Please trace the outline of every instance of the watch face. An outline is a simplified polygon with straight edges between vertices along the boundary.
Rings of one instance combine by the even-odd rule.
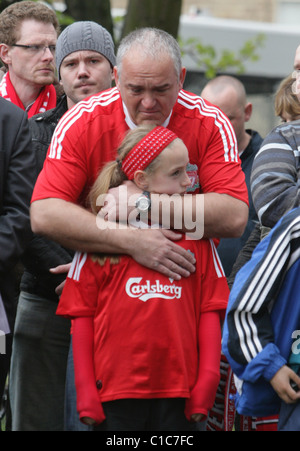
[[[143,211],[143,212],[148,210],[150,205],[150,200],[146,197],[142,197],[138,199],[138,203],[137,207],[139,211]]]

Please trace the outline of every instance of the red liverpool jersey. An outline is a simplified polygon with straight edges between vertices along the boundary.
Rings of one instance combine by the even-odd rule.
[[[129,129],[120,94],[116,88],[112,88],[77,104],[63,116],[54,133],[44,167],[39,176],[34,191],[32,201],[48,198],[59,198],[69,201],[84,204],[87,194],[105,163],[115,159],[118,146]],[[181,90],[167,126],[183,140],[189,151],[190,164],[187,171],[193,183],[188,192],[211,192],[227,194],[248,203],[248,197],[244,174],[241,169],[236,140],[231,123],[219,109],[209,104],[200,97]]]
[[[224,314],[229,294],[227,283],[214,245],[212,240],[195,241],[191,240],[181,240],[179,244],[193,253],[197,259],[196,270],[190,277],[175,281],[166,277],[155,271],[141,266],[128,256],[121,256],[119,264],[111,264],[108,259],[102,267],[91,255],[76,253],[58,308],[57,314],[71,318],[94,316],[94,363],[96,380],[102,380],[101,402],[127,398],[178,397],[188,398],[197,378],[198,364],[198,333],[199,318],[202,312],[219,311]]]

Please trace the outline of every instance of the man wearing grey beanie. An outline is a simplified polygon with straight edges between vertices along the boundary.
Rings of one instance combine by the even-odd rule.
[[[68,108],[92,94],[102,91],[111,87],[113,76],[113,68],[115,64],[114,44],[110,33],[100,25],[94,22],[88,21],[76,22],[69,26],[62,32],[57,41],[56,48],[56,65],[59,79],[67,96]]]
[[[72,261],[73,253],[54,242],[34,235],[25,253],[23,261],[25,269],[21,284],[21,292],[18,305],[12,361],[10,387],[12,414],[12,430],[17,431],[59,431],[65,429],[64,418],[64,405],[67,363],[70,345],[70,322],[55,315],[60,293],[56,288],[64,281],[68,267],[68,263]],[[29,121],[32,135],[32,149],[35,153],[37,163],[36,172],[37,176],[42,168],[55,127],[64,113],[74,105],[89,96],[110,88],[112,84],[115,59],[113,40],[107,30],[95,22],[86,21],[74,23],[66,28],[59,37],[56,45],[56,62],[59,80],[64,90],[64,94],[54,109],[35,116]],[[74,420],[72,413],[68,421]],[[76,419],[74,428],[78,430]]]

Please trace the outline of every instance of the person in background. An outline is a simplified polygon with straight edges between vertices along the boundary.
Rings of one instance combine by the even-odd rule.
[[[270,232],[289,211],[299,206],[298,181],[298,161],[297,150],[299,146],[299,121],[290,121],[298,116],[299,106],[296,100],[299,94],[300,46],[296,50],[294,62],[294,71],[291,77],[283,80],[276,95],[276,112],[288,122],[275,127],[266,137],[254,162],[251,178],[251,187],[253,202],[259,217],[259,228],[254,230],[247,244],[247,250],[241,252],[235,272],[236,277],[239,270],[250,260],[253,253],[260,241],[265,239]],[[293,413],[294,407],[283,404],[278,430],[286,430],[289,426],[289,419],[294,417]],[[237,288],[242,280],[236,280]],[[285,115],[284,106],[287,110]]]
[[[58,20],[54,11],[43,3],[31,1],[22,1],[13,4],[3,10],[0,16],[0,58],[7,70],[0,83],[0,96],[10,101],[27,112],[28,117],[55,108],[57,99],[56,90],[53,84],[55,80],[55,50],[59,27]]]
[[[21,291],[18,307],[11,370],[10,388],[13,424],[13,430],[20,431],[51,431],[64,430],[64,406],[67,362],[70,345],[70,322],[55,315],[58,302],[68,263],[72,261],[73,252],[46,238],[34,235],[23,257],[25,270],[21,283]],[[56,109],[34,116],[29,122],[32,135],[32,149],[36,159],[35,178],[42,169],[55,127],[63,115],[76,104],[88,96],[110,88],[113,80],[113,67],[115,63],[114,46],[111,36],[101,25],[90,21],[80,21],[68,26],[58,38],[56,50],[56,62],[59,80],[65,93],[59,100]]]
[[[3,396],[5,384],[9,370],[15,317],[15,313],[18,295],[17,273],[15,268],[31,236],[31,231],[29,215],[29,206],[34,184],[35,159],[31,147],[31,138],[28,126],[27,115],[14,105],[0,97],[0,232],[0,244],[1,248],[0,261],[0,328],[1,332],[0,339],[1,350],[0,357],[0,405]],[[4,348],[2,346],[5,339]]]
[[[225,75],[216,77],[208,82],[203,89],[201,95],[210,102],[217,105],[227,115],[231,122],[236,134],[242,169],[245,174],[249,198],[249,216],[247,226],[243,235],[239,238],[227,239],[229,238],[221,239],[218,246],[218,250],[230,288],[236,273],[236,265],[240,263],[240,253],[245,250],[249,238],[253,236],[257,232],[259,236],[257,242],[259,242],[260,236],[260,229],[257,214],[254,207],[251,194],[250,179],[253,161],[259,150],[263,139],[258,132],[251,129],[246,129],[246,124],[251,118],[253,107],[251,103],[247,101],[246,91],[242,82],[235,77]],[[252,418],[239,418],[235,413],[234,405],[230,407],[232,400],[225,395],[228,393],[228,387],[234,387],[231,369],[225,356],[222,354],[221,363],[221,381],[218,390],[215,404],[210,412],[207,424],[207,430],[213,430],[220,429],[231,430],[235,421],[237,429],[246,428],[252,429],[254,423]]]
[[[246,129],[245,124],[250,120],[252,113],[252,104],[247,101],[246,93],[244,85],[236,78],[231,76],[218,76],[207,83],[202,91],[201,96],[213,104],[218,106],[227,116],[231,122],[236,134],[239,154],[241,161],[242,169],[245,174],[249,198],[249,216],[247,225],[243,235],[239,238],[229,238],[221,239],[218,247],[218,251],[223,265],[226,276],[229,277],[238,254],[245,244],[258,221],[257,215],[252,200],[250,186],[250,178],[253,161],[260,147],[263,140],[258,132],[250,129]]]
[[[294,121],[300,119],[300,103],[296,93],[296,85],[295,76],[293,72],[281,82],[275,95],[274,107],[276,116],[280,117],[282,120],[282,122],[289,122]]]
[[[274,107],[276,115],[281,118],[283,122],[287,123],[295,121],[300,119],[300,105],[297,93],[297,88],[296,73],[294,72],[282,80],[275,94]],[[229,287],[233,286],[234,279],[238,270],[250,259],[253,251],[257,245],[265,235],[259,222],[255,227],[245,246],[241,252],[233,268],[233,271],[228,279]],[[294,133],[294,128],[291,123],[292,128],[283,126],[275,127],[274,131],[271,132],[272,136],[275,131],[279,132],[286,130],[288,134],[292,129]]]
[[[284,79],[283,79],[278,88],[275,95],[274,104],[275,114],[282,119],[283,122],[288,123],[300,119],[300,104],[296,92],[295,74],[293,73]],[[261,240],[261,225],[258,223],[253,230],[246,244],[241,251],[233,267],[233,269],[228,279],[229,287],[232,287],[237,273],[251,258],[254,250]],[[277,430],[278,416],[276,415],[271,418],[254,418],[240,415],[236,415],[235,423],[236,429],[247,427],[250,430],[260,430],[267,427]],[[229,365],[224,355],[222,357],[222,361],[223,369]],[[232,370],[229,368],[225,368],[229,376],[228,381],[233,375]],[[218,415],[218,411],[216,409],[216,415]],[[229,399],[227,402],[231,402]]]
[[[235,374],[239,378],[236,402],[239,413],[252,416],[272,415],[279,416],[278,431],[299,431],[300,384],[299,327],[300,322],[299,281],[299,251],[300,209],[296,208],[284,215],[265,238],[260,242],[254,251],[251,258],[238,273],[231,291],[223,334],[223,351],[227,357]]]
[[[298,175],[299,159],[298,151],[299,145],[299,131],[300,125],[298,121],[294,121],[286,124],[282,124],[274,128],[265,139],[253,165],[253,171],[251,177],[251,188],[254,205],[258,214],[259,220],[266,233],[281,219],[283,215],[292,209],[300,206],[299,185],[299,173]],[[297,97],[299,93],[300,51],[300,45],[296,51],[294,60],[295,90]]]

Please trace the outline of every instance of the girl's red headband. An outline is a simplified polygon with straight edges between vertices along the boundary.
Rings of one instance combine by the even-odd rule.
[[[174,140],[178,138],[176,134],[167,128],[161,126],[157,126],[142,139],[138,144],[134,146],[122,162],[122,169],[129,180],[133,180],[134,174],[137,170],[144,170],[166,147]]]

